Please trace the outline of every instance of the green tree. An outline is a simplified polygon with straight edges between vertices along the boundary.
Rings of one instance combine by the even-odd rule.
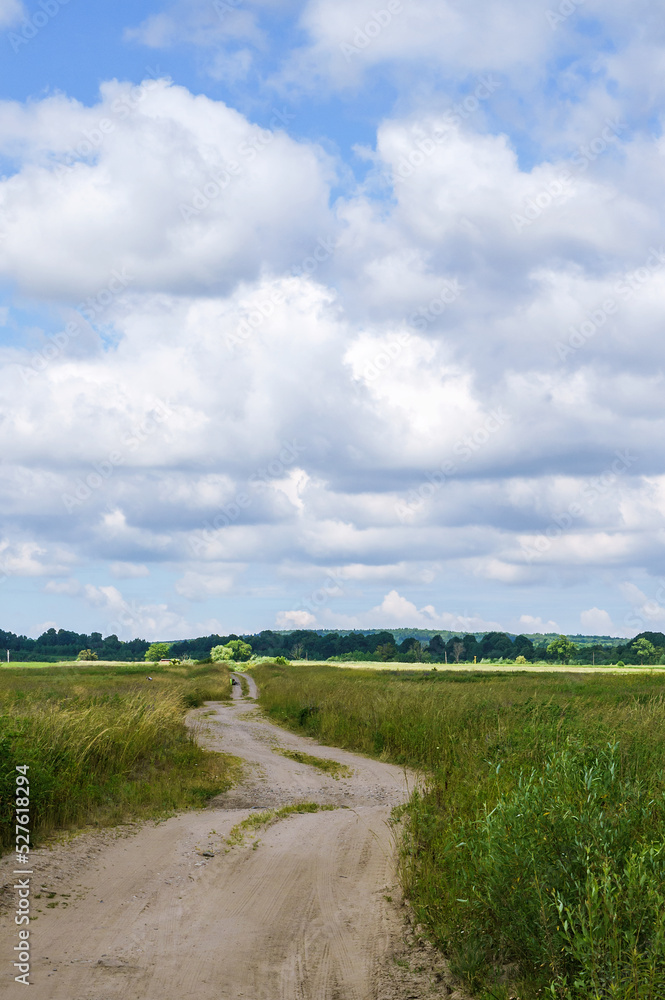
[[[395,644],[385,643],[377,646],[376,650],[376,654],[382,662],[392,660],[396,652]]]
[[[412,655],[415,662],[422,662],[424,657],[423,647],[420,641],[414,640],[409,650],[409,654]]]
[[[575,644],[564,635],[559,635],[557,639],[553,640],[547,647],[547,652],[566,665],[572,656],[577,652],[577,648]]]
[[[170,643],[160,642],[152,643],[149,648],[145,653],[145,661],[154,662],[167,658],[170,646]]]
[[[95,661],[99,659],[97,653],[90,649],[85,649],[80,651],[77,657],[77,661]]]
[[[252,654],[252,648],[250,644],[238,639],[236,640],[231,640],[228,644],[215,646],[211,650],[211,659],[216,662],[228,660],[236,662],[241,662],[249,660]]]
[[[655,646],[648,640],[644,638],[638,638],[633,644],[633,650],[640,658],[641,665],[643,665],[645,660],[650,661],[655,657],[656,651]]]

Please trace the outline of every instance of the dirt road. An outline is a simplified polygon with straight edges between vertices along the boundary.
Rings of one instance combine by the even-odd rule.
[[[32,926],[32,996],[42,1000],[239,1000],[366,1000],[401,995],[384,988],[381,969],[401,930],[394,908],[387,899],[395,890],[392,837],[386,822],[393,806],[405,800],[411,780],[399,768],[319,745],[269,724],[237,689],[233,703],[196,710],[190,718],[205,746],[234,754],[246,760],[246,779],[202,812],[184,814],[121,836],[113,832],[76,838],[67,846],[33,852],[33,885],[56,895],[32,901],[39,919]],[[304,801],[337,806],[336,810],[290,815],[232,848],[226,841],[233,827],[255,811]],[[22,995],[7,973],[15,935],[12,914],[2,919],[0,948],[3,964],[0,993],[13,997]],[[275,751],[279,749],[306,753],[344,764],[351,772],[337,778]],[[0,861],[2,881],[11,885],[12,859]]]

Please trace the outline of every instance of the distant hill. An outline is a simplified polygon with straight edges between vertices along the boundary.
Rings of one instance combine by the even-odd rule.
[[[444,641],[466,634],[474,635],[477,640],[490,633],[486,631],[465,633],[464,630],[451,631],[442,629],[394,628],[383,629],[316,629],[308,630],[321,636],[330,635],[348,635],[353,634],[372,635],[386,632],[392,634],[397,641],[401,642],[406,638],[412,638],[427,643],[434,635],[440,635]],[[575,634],[568,634],[567,637],[580,646],[602,645],[608,647],[616,647],[631,641],[623,637],[598,636]],[[511,639],[515,639],[518,634],[526,636],[536,645],[550,642],[562,633],[517,633],[505,632]],[[293,634],[298,630],[272,630],[274,634],[287,636]]]

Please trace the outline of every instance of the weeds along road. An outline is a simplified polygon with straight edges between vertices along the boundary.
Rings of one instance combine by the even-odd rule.
[[[401,930],[395,907],[386,899],[395,889],[394,842],[387,822],[392,807],[406,800],[412,780],[401,769],[297,737],[264,721],[253,702],[240,696],[240,685],[235,685],[231,704],[213,704],[189,714],[202,745],[237,755],[246,762],[244,782],[213,801],[209,808],[145,826],[133,835],[82,835],[66,846],[32,852],[33,884],[55,892],[50,909],[46,896],[32,902],[41,911],[31,929],[33,994],[39,1000],[239,1000],[365,1000],[396,997],[381,972]],[[254,812],[305,801],[345,808],[287,816],[265,829],[249,830],[244,842],[231,847],[226,841],[234,827]],[[285,757],[280,749],[337,761],[350,769],[336,778],[314,766]],[[0,951],[9,963],[14,941],[14,924],[4,915]],[[5,970],[0,995],[22,996]],[[0,863],[4,883],[10,879],[11,858]]]

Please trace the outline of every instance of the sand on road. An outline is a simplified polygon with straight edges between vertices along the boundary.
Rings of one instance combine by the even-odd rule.
[[[236,684],[231,704],[210,704],[188,716],[204,746],[238,755],[246,762],[243,782],[212,802],[209,808],[143,826],[129,836],[111,831],[74,838],[70,844],[32,852],[33,886],[56,892],[48,909],[46,895],[32,903],[41,910],[31,928],[33,997],[43,1000],[239,1000],[365,1000],[396,995],[383,989],[381,971],[401,929],[389,896],[395,892],[394,842],[388,820],[393,807],[405,801],[415,778],[400,768],[315,743],[269,724]],[[226,841],[233,827],[254,811],[305,801],[335,806],[334,811],[290,815],[232,848]],[[0,935],[0,953],[5,964],[0,993],[13,997],[23,988],[7,975],[16,930],[12,913],[4,913]],[[351,773],[338,778],[282,755],[275,748],[303,752],[347,765]],[[12,884],[13,855],[0,861],[2,882]]]

